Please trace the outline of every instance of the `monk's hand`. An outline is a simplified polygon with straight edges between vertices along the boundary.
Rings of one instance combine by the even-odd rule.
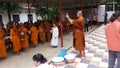
[[[68,12],[66,12],[66,15],[68,15]]]
[[[66,12],[66,13],[66,18],[70,19],[69,18],[68,12]]]

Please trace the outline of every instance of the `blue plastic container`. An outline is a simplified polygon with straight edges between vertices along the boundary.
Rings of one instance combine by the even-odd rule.
[[[66,55],[67,49],[60,49],[59,54],[60,57],[64,57]]]

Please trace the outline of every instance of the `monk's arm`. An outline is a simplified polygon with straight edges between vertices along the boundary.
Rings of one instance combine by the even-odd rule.
[[[69,17],[68,13],[66,13],[66,17],[70,23],[71,24],[73,24],[73,20]]]

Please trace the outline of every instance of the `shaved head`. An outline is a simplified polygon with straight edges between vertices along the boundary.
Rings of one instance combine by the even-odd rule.
[[[82,11],[81,10],[77,12],[77,17],[83,16],[82,15]]]

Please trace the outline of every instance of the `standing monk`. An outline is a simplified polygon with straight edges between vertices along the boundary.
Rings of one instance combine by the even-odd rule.
[[[51,39],[51,35],[50,28],[51,30],[50,22],[49,24],[47,20],[45,23],[46,36],[48,43]]]
[[[65,20],[65,30],[68,34],[69,32],[69,25],[70,25],[68,20],[66,18]]]
[[[12,28],[10,30],[10,38],[13,45],[13,51],[17,53],[18,55],[19,53],[19,52],[21,49],[21,42],[19,33],[15,24],[14,24]]]
[[[38,31],[39,29],[39,37],[41,42],[44,43],[46,42],[45,29],[43,24],[42,22],[39,26]]]
[[[25,28],[23,24],[21,24],[19,31],[20,32],[20,36],[21,40],[22,48],[26,50],[25,51],[28,49],[29,45],[28,37],[28,33],[26,32],[28,32],[26,28]]]
[[[30,29],[31,35],[31,41],[34,46],[34,47],[38,45],[38,34],[37,29],[34,24],[33,25]]]
[[[84,29],[84,17],[82,15],[82,11],[78,11],[77,13],[77,17],[78,17],[76,20],[72,20],[69,16],[67,12],[66,17],[70,22],[73,26],[73,44],[75,49],[79,51],[79,54],[78,55],[82,54],[80,55],[82,55],[81,59],[84,59],[85,57],[85,50],[84,52],[85,48],[85,41],[83,27]]]
[[[0,25],[0,58],[6,58],[7,53],[6,50],[4,37],[4,31],[2,29],[2,25]]]

